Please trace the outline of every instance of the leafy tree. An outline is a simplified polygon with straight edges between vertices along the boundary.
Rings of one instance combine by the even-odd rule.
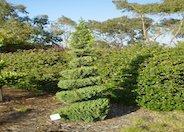
[[[93,21],[89,21],[89,26],[93,31],[96,36],[97,39],[107,42],[111,42],[111,45],[117,46],[121,46],[126,42],[129,44],[137,42],[143,39],[143,35],[142,31],[141,22],[139,18],[131,18],[125,17],[121,17],[119,18],[109,19],[109,20],[102,22]],[[151,19],[147,18],[145,18],[145,23],[148,28],[151,25],[152,21]]]
[[[5,46],[9,44],[21,44],[26,42],[30,39],[33,32],[33,30],[30,23],[27,21],[29,21],[27,15],[26,8],[22,5],[17,5],[15,6],[9,3],[4,0],[0,0],[0,31],[1,45]]]
[[[141,19],[142,23],[142,29],[145,41],[146,40],[150,39],[148,37],[147,28],[145,24],[145,18],[144,20],[145,14],[146,13],[142,10],[143,9],[138,6],[135,5],[138,5],[134,3],[130,3],[126,0],[113,0],[113,3],[116,5],[117,9],[121,9],[122,11],[122,8],[124,12],[126,11],[130,11],[138,13]]]
[[[184,20],[176,19],[177,18],[173,19],[175,18],[172,18],[168,19],[164,19],[160,22],[159,26],[161,26],[163,30],[163,31],[168,32],[172,31],[172,35],[173,35],[171,39],[170,40],[170,44],[174,43],[174,41],[177,37],[178,39],[182,38],[180,39],[184,38]]]
[[[61,72],[62,80],[59,81],[58,86],[59,87],[65,91],[62,91],[56,94],[56,96],[59,100],[64,101],[70,103],[74,103],[67,107],[63,109],[59,110],[59,112],[61,116],[67,119],[74,120],[93,121],[97,120],[101,120],[105,118],[108,112],[109,107],[109,103],[108,99],[98,99],[107,89],[102,86],[98,86],[101,81],[101,80],[97,73],[97,69],[93,64],[94,60],[95,62],[95,58],[93,55],[93,50],[91,49],[94,42],[94,38],[92,37],[91,33],[88,28],[86,23],[84,21],[80,21],[79,25],[76,28],[76,30],[72,35],[70,43],[71,50],[70,53],[72,59],[69,64],[70,70],[68,70]]]
[[[8,20],[3,24],[2,25],[0,28],[0,35],[2,39],[2,42],[1,43],[5,46],[9,44],[22,44],[26,43],[26,41],[30,40],[31,36],[34,31],[30,24],[29,23],[25,23],[17,21],[16,19],[10,19]]]
[[[24,17],[26,16],[23,16],[27,14],[26,7],[22,5],[15,5],[15,6],[9,3],[5,0],[0,0],[0,24],[1,24],[5,21],[12,18],[15,18],[20,20],[21,19],[23,20]],[[19,15],[20,13],[21,15],[21,16]]]
[[[63,44],[68,46],[69,44],[69,40],[71,36],[72,30],[73,32],[75,25],[76,27],[76,22],[69,18],[64,16],[63,16],[59,18],[58,19],[55,23],[54,23],[51,25],[52,29],[56,32],[62,32],[63,34],[61,35],[63,42]]]
[[[147,29],[145,25],[144,19],[144,15],[149,14],[160,14],[164,13],[173,14],[183,14],[184,10],[184,4],[181,3],[184,3],[184,0],[163,0],[162,2],[158,3],[141,4],[137,3],[131,3],[127,1],[129,0],[113,0],[113,2],[116,6],[119,9],[123,9],[125,11],[131,11],[135,12],[139,14],[142,20],[142,25],[145,39],[149,39],[147,33]],[[184,21],[182,15],[182,18],[180,24],[178,24],[178,28],[173,32],[174,34],[173,38],[172,38],[170,43],[172,43],[172,42],[177,35],[179,34],[182,29]]]
[[[2,46],[5,46],[13,44],[18,44],[33,43],[56,44],[63,40],[60,36],[64,32],[56,32],[52,29],[53,28],[49,29],[49,25],[50,23],[48,19],[48,16],[46,15],[37,16],[32,20],[27,16],[28,12],[26,11],[26,7],[22,5],[14,5],[10,3],[9,3],[5,0],[0,0],[0,34],[1,42],[0,42]]]
[[[47,15],[42,15],[38,16],[37,15],[34,19],[33,17],[33,26],[34,26],[36,31],[33,37],[33,41],[34,43],[45,44],[56,44],[60,42],[61,40],[62,42],[62,38],[59,35],[63,34],[63,32],[56,32],[56,31],[48,28],[50,23]]]

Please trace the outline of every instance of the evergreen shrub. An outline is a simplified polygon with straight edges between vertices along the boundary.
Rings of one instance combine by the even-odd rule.
[[[68,119],[72,121],[81,121],[90,122],[95,121],[104,120],[108,113],[109,109],[109,100],[106,98],[100,98],[100,99],[85,101],[77,103],[74,103],[69,106],[67,106],[64,108],[58,110],[54,113],[58,113],[60,114],[62,118]]]
[[[134,45],[124,47],[121,49],[107,49],[99,50],[98,52],[100,56],[96,63],[97,67],[97,68],[102,79],[102,82],[106,84],[107,87],[111,88],[111,91],[108,91],[107,95],[108,94],[114,102],[118,103],[122,103],[126,105],[134,105],[136,104],[135,99],[136,99],[136,95],[134,91],[137,87],[138,71],[142,63],[153,56],[153,55],[158,54],[165,48],[156,44],[150,45],[146,45],[136,44]]]
[[[15,84],[15,87],[20,88],[31,90],[36,90],[49,91],[49,92],[58,90],[57,87],[57,83],[59,82],[59,78],[60,78],[59,72],[67,68],[67,65],[68,57],[65,51],[61,52],[62,51],[57,51],[50,49],[46,50],[40,49],[36,50],[30,50],[22,51],[11,53],[2,53],[1,52],[0,57],[4,62],[6,66],[2,71],[3,72],[11,72],[24,73],[25,76],[21,79]]]
[[[184,52],[183,48],[181,48],[175,47],[177,48],[173,48],[162,51],[160,54],[155,54],[153,58],[151,58],[144,63],[139,71],[138,82],[138,86],[136,90],[137,94],[137,103],[141,106],[152,110],[163,111],[180,110],[184,110]]]
[[[61,91],[56,94],[56,98],[60,100],[65,102],[70,103],[70,105],[66,107],[59,110],[60,116],[66,119],[77,121],[79,120],[82,121],[92,121],[101,120],[105,118],[106,117],[109,110],[109,100],[102,97],[105,92],[106,92],[107,88],[100,85],[101,83],[101,77],[97,74],[97,69],[94,65],[96,58],[93,51],[92,46],[94,39],[91,34],[85,22],[83,21],[82,20],[76,28],[76,30],[72,35],[70,45],[71,51],[69,51],[69,53],[72,59],[71,60],[68,65],[69,67],[70,68],[66,70],[61,72],[60,71],[61,79],[58,84],[58,86],[63,91]]]
[[[90,86],[92,87],[87,87],[74,90],[65,91],[61,92],[58,92],[56,95],[57,99],[60,99],[58,100],[63,101],[69,103],[83,101],[91,99],[100,98],[101,95],[103,98],[103,94],[108,90],[106,87],[100,86]]]

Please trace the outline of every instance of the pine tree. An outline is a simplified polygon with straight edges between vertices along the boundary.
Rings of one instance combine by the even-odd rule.
[[[73,33],[71,38],[70,45],[71,51],[69,52],[72,58],[72,59],[69,64],[69,70],[63,71],[59,74],[61,74],[61,79],[58,84],[58,87],[62,89],[62,91],[57,93],[56,96],[59,100],[69,103],[70,103],[70,105],[57,111],[60,113],[61,117],[72,120],[77,120],[90,121],[101,120],[105,118],[108,112],[109,108],[109,100],[106,98],[102,98],[102,94],[108,89],[100,85],[101,80],[100,78],[97,74],[97,69],[93,64],[93,63],[96,59],[93,54],[92,46],[94,42],[94,39],[89,30],[86,23],[84,21],[80,21],[79,25],[76,27],[76,31]]]

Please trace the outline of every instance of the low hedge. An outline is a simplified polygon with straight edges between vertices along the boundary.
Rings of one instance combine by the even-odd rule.
[[[155,54],[159,54],[164,48],[163,46],[160,46],[156,44],[150,45],[146,45],[136,44],[130,46],[124,47],[121,49],[107,49],[99,50],[98,52],[100,56],[96,64],[100,75],[104,84],[108,87],[112,88],[112,91],[108,93],[111,97],[112,101],[119,103],[122,103],[126,105],[134,105],[136,104],[135,100],[136,98],[136,94],[132,91],[137,88],[137,84],[138,72],[139,69],[141,64],[145,61],[150,58]]]
[[[82,121],[89,122],[102,120],[106,117],[108,113],[110,108],[109,99],[103,98],[102,98],[95,100],[85,101],[77,103],[73,103],[72,105],[68,106],[56,111],[55,113],[59,113],[62,118],[67,119],[73,121]]]
[[[3,71],[8,71],[13,72],[22,73],[25,75],[16,85],[15,83],[15,87],[20,88],[24,88],[30,90],[54,91],[56,91],[58,82],[60,77],[59,72],[67,68],[67,59],[68,61],[67,54],[63,51],[56,51],[51,49],[45,50],[42,49],[38,50],[34,49],[36,50],[18,51],[20,52],[8,53],[1,53],[0,56],[2,60],[4,60],[6,67],[4,67]]]
[[[144,63],[139,71],[138,82],[138,86],[136,90],[137,94],[137,103],[141,106],[152,110],[163,111],[180,110],[184,110],[184,52],[183,48],[176,47],[176,48],[167,49],[163,51],[159,54],[155,54],[153,58],[151,58]]]

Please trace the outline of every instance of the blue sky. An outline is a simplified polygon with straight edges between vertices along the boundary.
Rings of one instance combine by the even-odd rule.
[[[103,21],[108,19],[122,16],[122,15],[121,11],[117,10],[115,6],[112,2],[112,0],[6,0],[9,2],[15,4],[22,4],[26,6],[29,13],[30,17],[33,17],[39,15],[46,14],[49,16],[50,20],[55,20],[59,17],[63,15],[72,19],[76,21],[78,21],[81,17],[85,20],[94,20]],[[131,2],[145,3],[149,1],[147,0],[128,0]],[[150,4],[152,2],[158,2],[161,0],[149,0]]]

